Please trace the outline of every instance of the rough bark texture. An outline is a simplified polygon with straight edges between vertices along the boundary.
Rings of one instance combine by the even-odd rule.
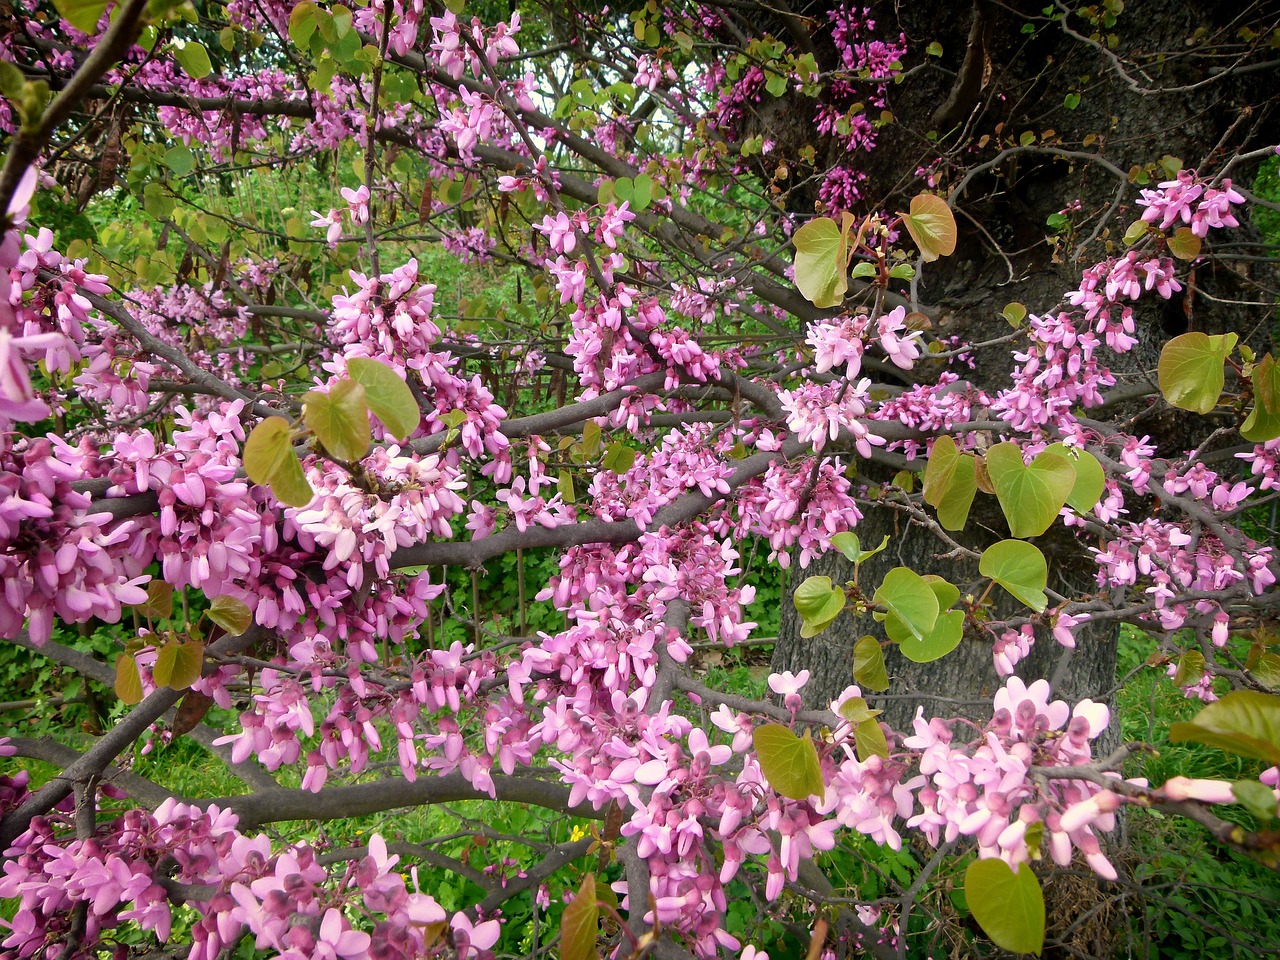
[[[1101,29],[1102,44],[1088,40],[1095,28],[1073,14],[1063,25],[1044,23],[1041,2],[1004,5],[978,0],[968,10],[913,2],[880,9],[880,32],[894,34],[894,17],[915,51],[937,39],[945,54],[911,71],[890,93],[896,123],[882,131],[878,147],[861,161],[884,206],[900,210],[919,184],[909,174],[936,152],[924,134],[936,128],[957,166],[940,169],[940,186],[955,189],[969,168],[993,159],[997,140],[1017,148],[1024,132],[1036,135],[1033,144],[972,176],[952,198],[960,233],[956,256],[926,266],[920,289],[922,302],[940,308],[934,332],[978,343],[1010,332],[1001,312],[1010,301],[1022,301],[1032,313],[1046,312],[1079,282],[1081,270],[1107,255],[1142,209],[1133,205],[1139,190],[1123,174],[1171,155],[1187,166],[1220,169],[1226,157],[1275,141],[1278,134],[1273,96],[1278,70],[1265,62],[1202,84],[1214,69],[1236,61],[1206,55],[1224,49],[1245,22],[1268,31],[1278,18],[1275,2],[1241,8],[1179,0],[1128,2],[1115,27]],[[1146,298],[1135,315],[1142,346],[1126,356],[1106,358],[1122,385],[1152,382],[1162,342],[1186,330],[1236,331],[1258,346],[1267,346],[1275,283],[1271,264],[1229,259],[1237,247],[1206,247],[1214,261],[1198,268],[1186,294],[1168,302]],[[940,662],[913,665],[889,649],[890,695],[883,703],[887,720],[900,729],[922,705],[927,714],[975,716],[998,686],[989,637],[974,636]],[[842,617],[821,636],[800,639],[800,620],[786,597],[773,669],[813,671],[805,701],[823,706],[853,680],[852,645],[864,632],[884,639],[879,624]],[[982,591],[972,564],[938,558],[945,546],[901,515],[870,508],[859,531],[864,545],[891,536],[891,548],[864,565],[859,578],[868,593],[897,564],[943,575],[965,591]],[[1114,682],[1115,631],[1102,625],[1080,631],[1074,656],[1044,636],[1018,674],[1054,678],[1056,694],[1071,699],[1108,694]],[[1173,456],[1216,425],[1143,400],[1098,415],[1138,435],[1149,434]],[[1050,561],[1050,584],[1075,597],[1094,588],[1088,541],[1058,529],[1037,541]],[[969,381],[991,392],[1008,383],[1012,344],[979,351]],[[974,548],[1009,535],[998,509],[972,515],[963,540]],[[838,583],[852,578],[852,566],[834,552],[792,575],[793,587],[808,575],[827,575]],[[1045,225],[1049,216],[1065,211],[1079,231],[1056,233]],[[1044,146],[1100,157],[1105,162],[1055,157]],[[1235,182],[1249,185],[1256,167],[1232,169]],[[1151,507],[1130,497],[1131,517]],[[1079,106],[1067,110],[1063,98],[1079,91]],[[1115,49],[1104,48],[1108,32],[1117,35]],[[1038,28],[1034,38],[1021,32],[1027,22]],[[1152,53],[1169,52],[1158,70]],[[1129,77],[1122,77],[1112,55],[1122,60]],[[924,365],[922,380],[938,374]],[[1247,229],[1229,240],[1251,239]]]

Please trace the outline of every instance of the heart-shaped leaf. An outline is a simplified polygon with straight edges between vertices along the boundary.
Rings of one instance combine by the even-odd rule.
[[[857,564],[885,550],[891,538],[885,534],[880,545],[870,550],[863,550],[858,535],[851,532],[844,532],[831,537],[831,545],[841,552],[851,562]]]
[[[249,607],[243,602],[233,597],[224,595],[216,597],[212,600],[206,614],[208,618],[233,636],[237,636],[244,633],[252,622],[253,615]]]
[[[848,287],[847,264],[848,263],[847,236],[831,218],[819,217],[810,221],[797,230],[793,236],[796,253],[794,268],[795,282],[798,290],[817,307],[826,308],[837,306],[842,302]]]
[[[1200,253],[1202,246],[1202,240],[1189,227],[1179,227],[1172,236],[1168,238],[1168,245],[1170,253],[1176,258],[1186,261],[1194,260]]]
[[[1047,608],[1048,599],[1044,591],[1047,584],[1047,562],[1041,551],[1033,545],[1023,541],[1010,539],[998,542],[985,550],[980,560],[979,571],[984,576],[989,577],[1018,599],[1040,613]]]
[[[879,619],[887,620],[891,617],[899,621],[909,636],[920,641],[932,631],[938,619],[939,607],[937,596],[928,583],[918,574],[906,567],[896,567],[888,573],[874,595],[874,602],[884,607],[888,613],[879,614]]]
[[[1210,336],[1200,332],[1192,332],[1175,337],[1164,346],[1158,365],[1158,380],[1160,389],[1167,402],[1176,407],[1204,414],[1213,410],[1221,395],[1225,381],[1224,364],[1239,338],[1234,333]]]
[[[894,616],[886,620],[886,631],[898,644],[903,655],[914,662],[921,663],[932,662],[945,656],[957,647],[963,638],[965,615],[964,610],[953,610],[940,614],[932,630],[923,637],[918,639],[909,635],[895,636],[896,629]]]
[[[1040,883],[1028,865],[1024,864],[1015,872],[1001,859],[982,859],[973,861],[966,870],[964,886],[965,897],[971,914],[988,937],[998,946],[1011,952],[1040,954],[1043,947],[1045,928],[1045,907]]]
[[[369,410],[364,386],[353,379],[335,381],[328,393],[313,391],[305,394],[303,420],[307,427],[312,430],[328,452],[341,461],[355,462],[365,457],[371,443],[371,431],[369,421]]]
[[[810,577],[805,580],[793,595],[793,601],[803,620],[809,623],[827,625],[845,608],[846,596],[841,588],[834,587],[829,577]]]
[[[823,797],[825,793],[820,764],[814,744],[808,737],[798,737],[788,728],[779,724],[766,724],[756,728],[753,734],[753,743],[762,772],[769,784],[778,793],[793,800],[803,800],[812,795]]]
[[[155,620],[167,619],[172,615],[173,603],[173,587],[165,581],[154,579],[147,585],[147,600],[136,608],[140,614]]]
[[[903,218],[903,222],[926,262],[932,262],[943,256],[949,256],[954,252],[957,239],[957,230],[954,216],[945,200],[933,194],[923,193],[914,197],[910,204],[909,213],[898,214]]]
[[[1273,789],[1257,780],[1243,780],[1232,783],[1232,790],[1236,800],[1250,810],[1265,826],[1277,815],[1277,800]]]
[[[258,424],[246,440],[243,453],[243,462],[247,474],[254,483],[270,486],[273,494],[278,501],[289,506],[304,507],[313,499],[314,493],[307,480],[292,445],[292,429],[287,421],[280,417],[270,417]]]
[[[187,40],[179,46],[175,45],[173,53],[176,60],[186,74],[193,80],[199,80],[208,76],[212,71],[212,64],[206,48],[199,42]]]
[[[417,429],[421,421],[421,412],[408,385],[391,367],[381,361],[365,358],[353,358],[348,361],[348,372],[352,379],[364,387],[368,408],[382,423],[389,435],[399,440],[405,439]]]
[[[1076,482],[1076,472],[1065,458],[1049,451],[1041,452],[1029,466],[1024,463],[1021,449],[1014,442],[1004,442],[987,449],[986,468],[1013,536],[1020,538],[1039,536],[1052,524],[1074,489]]]
[[[1206,744],[1237,755],[1261,760],[1272,765],[1280,764],[1280,697],[1256,691],[1241,690],[1232,692],[1203,708],[1192,721],[1176,723],[1170,726],[1170,738],[1174,743],[1192,741]]]

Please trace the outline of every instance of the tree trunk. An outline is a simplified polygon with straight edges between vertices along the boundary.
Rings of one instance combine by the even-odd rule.
[[[885,209],[900,210],[920,185],[906,174],[942,154],[949,160],[937,165],[938,187],[951,191],[960,233],[955,256],[925,266],[919,290],[922,302],[941,309],[932,333],[980,343],[1011,332],[1001,313],[1014,300],[1035,313],[1048,311],[1079,283],[1082,269],[1124,248],[1118,239],[1142,211],[1133,205],[1139,190],[1125,175],[1137,165],[1155,181],[1168,178],[1154,164],[1221,169],[1224,157],[1277,141],[1273,68],[1229,73],[1210,83],[1210,54],[1236,34],[1235,10],[1182,0],[1130,1],[1113,27],[1100,26],[1100,43],[1088,39],[1096,28],[1074,14],[1062,24],[1044,21],[1040,2],[1007,6],[979,0],[961,14],[932,4],[906,3],[880,9],[879,33],[893,35],[892,15],[915,51],[937,39],[944,55],[914,70],[890,92],[894,123],[882,130],[877,148],[859,160],[868,176],[868,197],[881,190]],[[1236,331],[1264,348],[1275,276],[1271,266],[1215,257],[1182,282],[1195,290],[1167,302],[1150,295],[1134,311],[1141,346],[1125,355],[1106,354],[1104,361],[1124,385],[1152,381],[1162,342],[1187,330]],[[921,706],[927,715],[981,717],[998,685],[989,637],[972,636],[945,658],[930,664],[910,663],[889,644],[890,691],[879,703],[893,727],[903,729]],[[847,613],[817,638],[800,639],[800,619],[787,597],[772,669],[813,672],[805,693],[806,705],[825,705],[853,680],[853,644],[865,633],[884,640],[883,629],[869,617],[854,621]],[[968,593],[985,589],[972,565],[939,557],[947,548],[927,530],[882,507],[872,507],[857,531],[865,547],[888,535],[890,548],[863,565],[858,580],[869,595],[893,566],[942,575]],[[1059,698],[1104,697],[1114,684],[1116,633],[1110,625],[1079,629],[1073,654],[1043,635],[1017,671],[1023,678],[1049,677]],[[1179,455],[1207,433],[1205,421],[1141,401],[1106,412],[1129,432],[1152,437],[1166,457]],[[1092,542],[1058,527],[1036,541],[1050,561],[1050,586],[1076,597],[1093,589]],[[977,352],[968,380],[991,393],[1009,384],[1012,344]],[[1009,535],[997,508],[979,515],[980,495],[963,537],[975,550]],[[792,574],[793,587],[809,575],[827,575],[838,584],[853,578],[852,565],[834,551]],[[1272,23],[1277,4],[1253,7],[1250,24]],[[1139,519],[1152,505],[1128,494],[1129,518]],[[1237,184],[1249,185],[1255,167],[1231,170]],[[924,364],[915,373],[928,381],[942,369]],[[965,181],[960,164],[987,167]],[[1157,65],[1156,51],[1172,52]]]

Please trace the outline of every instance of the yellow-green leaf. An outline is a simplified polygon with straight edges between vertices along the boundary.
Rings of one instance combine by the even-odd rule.
[[[1189,227],[1180,227],[1175,232],[1173,236],[1168,238],[1168,246],[1171,254],[1176,258],[1187,261],[1194,260],[1200,253],[1202,246],[1201,238],[1193,233]]]
[[[874,595],[874,602],[886,608],[887,613],[876,613],[877,619],[885,620],[894,616],[912,638],[921,640],[933,630],[939,616],[939,606],[936,593],[922,577],[907,567],[896,567],[888,573]]]
[[[391,367],[380,361],[364,358],[353,358],[348,361],[348,372],[352,379],[363,386],[368,409],[378,418],[391,436],[399,440],[405,439],[417,429],[421,420],[421,412],[408,385]]]
[[[1045,909],[1043,895],[1039,882],[1029,866],[1025,863],[1015,872],[1001,859],[974,860],[965,871],[964,891],[969,910],[981,928],[996,945],[1011,952],[1041,954],[1045,929]]]
[[[1075,472],[1075,481],[1066,502],[1076,512],[1083,515],[1094,508],[1105,491],[1106,485],[1105,473],[1100,463],[1094,455],[1080,448],[1069,448],[1059,442],[1046,447],[1046,452],[1054,453],[1064,458],[1072,467]]]
[[[59,15],[79,31],[91,37],[97,34],[97,26],[106,7],[106,0],[53,0],[53,4]]]
[[[1257,443],[1261,443],[1280,437],[1280,367],[1268,352],[1254,367],[1252,378],[1254,397],[1254,406],[1241,428],[1241,434],[1244,439]]]
[[[889,756],[888,744],[883,730],[878,721],[872,720],[858,724],[855,731],[855,743],[857,755],[860,761],[866,763],[873,755],[884,759]]]
[[[336,381],[327,393],[312,391],[305,395],[303,419],[307,427],[312,430],[328,452],[342,461],[354,462],[364,458],[372,442],[365,388],[361,383],[349,379]]]
[[[1018,599],[1038,612],[1044,612],[1049,600],[1044,592],[1047,585],[1047,562],[1042,552],[1035,546],[1024,541],[1011,539],[998,542],[987,548],[980,559],[979,572],[984,576],[989,577]]]
[[[826,794],[820,764],[814,744],[808,736],[798,737],[788,728],[779,724],[767,724],[755,728],[753,742],[761,770],[769,784],[778,793],[793,800],[804,800],[813,794],[821,798]]]
[[[154,620],[167,619],[172,615],[173,603],[173,587],[164,580],[152,579],[148,585],[146,601],[137,607],[138,612],[145,616]]]
[[[118,698],[127,705],[133,705],[141,702],[143,695],[143,689],[140,675],[136,661],[132,655],[126,653],[120,655],[117,659],[114,689]]]
[[[1207,744],[1237,755],[1261,760],[1271,765],[1280,764],[1280,697],[1255,691],[1240,690],[1229,693],[1217,701],[1209,704],[1190,722],[1174,723],[1170,728],[1170,739],[1176,743],[1191,741]]]
[[[259,424],[250,434],[245,443],[243,459],[246,472],[253,483],[269,485],[277,500],[289,506],[302,507],[310,503],[314,495],[292,446],[292,430],[287,421],[280,417],[270,417]]]
[[[208,76],[212,71],[212,64],[206,49],[200,42],[188,40],[176,45],[173,52],[175,59],[189,77],[194,80],[199,80]]]
[[[1173,406],[1203,414],[1209,413],[1217,405],[1225,382],[1224,363],[1239,338],[1233,333],[1211,336],[1199,332],[1191,332],[1177,337],[1165,344],[1158,365],[1158,380],[1160,389],[1166,400]]]
[[[889,683],[883,652],[879,642],[874,636],[865,635],[856,642],[854,653],[854,680],[861,686],[874,691],[882,691],[888,689]]]
[[[903,223],[919,249],[924,260],[930,263],[942,256],[949,256],[954,252],[957,239],[957,230],[954,216],[945,200],[933,194],[922,193],[912,199],[908,213],[899,214],[903,219]]]
[[[986,469],[1014,537],[1023,538],[1039,536],[1052,524],[1071,494],[1076,483],[1076,472],[1065,458],[1049,451],[1041,452],[1029,466],[1024,463],[1021,449],[1015,443],[1006,441],[989,448],[986,454]]]
[[[1206,663],[1205,658],[1201,652],[1195,649],[1186,651],[1180,658],[1173,680],[1174,686],[1185,686],[1199,683],[1203,677]]]
[[[819,217],[805,224],[794,233],[793,242],[796,248],[794,271],[797,289],[816,306],[822,308],[838,306],[843,300],[848,287],[847,263],[848,255],[846,236],[832,218]]]
[[[208,618],[226,631],[230,635],[237,636],[244,633],[252,623],[252,611],[245,603],[233,597],[224,595],[216,597],[212,600],[206,614]]]

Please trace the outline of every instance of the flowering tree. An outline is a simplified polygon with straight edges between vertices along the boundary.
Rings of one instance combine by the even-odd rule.
[[[979,0],[970,19],[918,44],[861,8],[718,4],[494,11],[416,4],[62,2],[23,4],[0,48],[8,152],[0,176],[10,294],[0,302],[1,634],[110,685],[128,709],[88,745],[10,738],[0,751],[54,763],[60,772],[34,791],[24,771],[0,777],[0,895],[18,902],[2,942],[8,956],[87,956],[148,937],[211,960],[243,943],[294,958],[489,956],[501,937],[505,905],[528,890],[564,906],[556,933],[564,957],[761,955],[726,931],[727,885],[742,880],[769,903],[788,890],[812,906],[810,956],[829,950],[900,957],[915,897],[947,857],[974,854],[963,881],[975,921],[1003,949],[1040,952],[1046,936],[1040,865],[1084,862],[1103,880],[1117,875],[1101,843],[1125,803],[1190,817],[1237,847],[1274,858],[1276,833],[1244,831],[1213,810],[1238,801],[1271,826],[1280,757],[1279,657],[1262,631],[1246,661],[1226,650],[1232,631],[1275,604],[1276,558],[1245,522],[1280,481],[1280,373],[1257,328],[1271,301],[1249,321],[1203,329],[1191,289],[1218,301],[1255,164],[1274,153],[1267,105],[1234,118],[1200,163],[1154,154],[1117,166],[1129,148],[1083,78],[1053,96],[1100,126],[1076,143],[1024,116],[996,73],[1010,42],[1071,44],[1138,95],[1249,92],[1276,32],[1265,4],[1195,38],[1214,66],[1185,55],[1168,66],[1120,35],[1123,4],[1016,15]],[[1094,751],[1110,722],[1105,689],[1056,700],[1048,679],[1015,673],[1036,642],[1057,675],[1096,656],[1086,640],[1126,622],[1160,637],[1176,684],[1211,704],[1174,733],[1258,761],[1258,776],[1238,782],[1124,779],[1131,744]],[[402,867],[441,856],[377,834],[357,849],[275,841],[262,827],[466,799],[512,801],[593,821],[591,833],[565,842],[527,836],[538,863],[512,876],[448,860],[484,897],[454,909]],[[1031,303],[1007,302],[998,336],[930,294],[981,243],[1015,267],[978,208],[1008,193],[1015,164],[1074,162],[1104,174],[1108,198],[1066,196],[1035,248],[1073,278]],[[802,663],[773,673],[759,702],[708,687],[690,668],[694,644],[733,646],[751,637],[749,545],[793,572],[792,607],[804,639],[833,636],[855,671],[824,697]],[[845,831],[932,850],[917,882],[891,904],[833,888],[812,861]],[[976,651],[1002,680],[976,713],[919,709],[896,729],[873,706],[910,663],[944,663]],[[478,613],[485,566],[534,551],[554,551],[557,572],[528,589],[558,612],[555,628],[491,630]],[[129,770],[131,756],[187,735],[223,758],[248,792],[223,798],[185,796]],[[446,318],[416,254],[429,243],[514,280],[493,317]],[[68,194],[85,204],[104,189],[134,195],[161,234],[66,242],[40,219]],[[915,74],[942,84],[911,169],[877,166],[899,130],[893,91]],[[269,169],[299,178],[306,205],[250,215],[229,201],[237,183]],[[135,623],[108,665],[53,639],[56,624]],[[901,560],[908,539],[945,561],[942,575]],[[804,573],[832,555],[852,565],[846,578]],[[232,730],[204,724],[211,706],[240,711]],[[1182,324],[1161,333],[1148,320],[1173,303]],[[447,568],[471,570],[472,596],[448,579]],[[1087,557],[1091,583],[1060,577]],[[469,642],[435,635],[461,619]]]

